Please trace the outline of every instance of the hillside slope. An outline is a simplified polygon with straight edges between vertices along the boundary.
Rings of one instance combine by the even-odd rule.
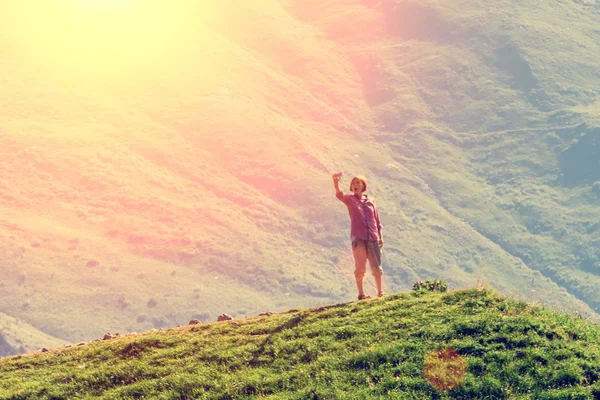
[[[482,288],[441,294],[414,292],[379,299],[317,308],[296,310],[267,316],[164,330],[91,343],[83,346],[0,359],[0,398],[4,399],[133,398],[191,398],[214,399],[247,397],[293,399],[315,398],[468,399],[592,399],[600,396],[600,329],[584,320],[511,300]]]
[[[325,1],[263,0],[249,3],[226,1],[211,6],[187,2],[172,7],[136,5],[130,11],[73,9],[66,0],[29,13],[26,2],[0,4],[1,93],[0,100],[0,246],[1,262],[0,311],[60,340],[74,342],[98,337],[107,331],[136,331],[175,325],[194,317],[210,321],[223,312],[241,316],[354,299],[346,210],[334,198],[329,175],[335,171],[365,174],[381,211],[386,239],[384,266],[388,291],[407,290],[416,279],[444,278],[455,288],[484,282],[504,292],[597,319],[600,227],[596,174],[600,59],[598,2],[537,2],[531,5],[508,0],[485,5],[471,0],[384,1],[332,0]],[[29,29],[39,25],[45,39]],[[3,335],[24,341],[13,331]]]
[[[15,354],[36,351],[44,347],[48,348],[57,347],[67,344],[67,342],[58,339],[40,331],[28,324],[19,320],[0,313],[0,357],[9,356]]]

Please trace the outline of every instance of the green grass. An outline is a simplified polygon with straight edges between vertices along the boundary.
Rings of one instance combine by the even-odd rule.
[[[445,279],[453,290],[484,282],[505,294],[597,319],[600,247],[599,203],[592,178],[582,179],[586,161],[599,158],[594,146],[577,145],[580,135],[597,136],[600,51],[598,1],[543,1],[391,0],[364,2],[345,0],[266,0],[254,3],[219,2],[209,13],[189,13],[181,24],[191,23],[190,33],[157,65],[147,62],[143,73],[124,61],[101,68],[45,57],[53,50],[30,31],[27,7],[2,3],[0,13],[8,20],[0,25],[1,77],[0,114],[0,251],[3,255],[0,312],[60,341],[77,342],[112,332],[142,331],[175,325],[196,317],[211,321],[224,311],[238,317],[354,299],[347,212],[333,196],[331,172],[364,173],[380,209],[386,237],[384,257],[385,283],[390,292],[408,290],[417,279]],[[41,346],[34,336],[0,326],[10,343],[22,342],[27,350]],[[38,15],[39,21],[51,21],[55,13]]]
[[[394,295],[381,299],[291,311],[274,315],[150,332],[80,346],[0,359],[0,399],[140,398],[187,399],[267,398],[296,399],[331,398],[460,399],[592,399],[600,397],[600,329],[585,320],[512,300],[484,288],[444,293],[414,292]],[[451,390],[437,390],[425,378],[423,372],[425,360],[436,350],[451,348],[458,353],[467,367],[465,376],[456,378],[461,384]]]

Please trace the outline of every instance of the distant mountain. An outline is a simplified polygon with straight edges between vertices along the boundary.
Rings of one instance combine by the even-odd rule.
[[[0,93],[0,310],[52,337],[71,342],[96,338],[108,331],[138,331],[181,324],[193,317],[210,321],[224,311],[238,316],[344,301],[355,298],[347,212],[332,194],[331,173],[344,171],[344,188],[355,173],[367,175],[370,194],[377,200],[385,230],[384,281],[389,291],[408,290],[416,279],[443,278],[455,289],[485,283],[507,294],[597,319],[600,254],[600,208],[597,166],[599,126],[600,5],[592,1],[538,3],[455,1],[266,0],[166,6],[130,5],[140,9],[75,9],[70,1],[29,11],[25,3],[0,4],[0,38],[2,89]]]
[[[6,340],[3,335],[0,335],[0,357],[10,356],[11,355],[18,354],[19,350],[16,349],[11,346]]]
[[[30,352],[39,350],[44,347],[49,348],[58,347],[67,344],[67,342],[53,337],[38,330],[32,326],[20,320],[6,315],[0,312],[0,357]]]

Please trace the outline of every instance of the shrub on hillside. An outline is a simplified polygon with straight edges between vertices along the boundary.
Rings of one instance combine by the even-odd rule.
[[[116,304],[117,308],[124,310],[125,309],[129,306],[129,303],[125,300],[124,296],[121,295],[117,300]]]
[[[433,292],[436,291],[443,292],[447,292],[448,286],[446,282],[442,280],[419,280],[413,284],[413,291],[429,291]]]

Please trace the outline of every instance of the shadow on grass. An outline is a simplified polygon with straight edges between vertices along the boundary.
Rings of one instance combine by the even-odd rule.
[[[272,343],[272,338],[277,334],[285,330],[294,328],[300,324],[306,317],[310,315],[309,313],[303,313],[295,316],[285,323],[272,330],[268,336],[261,344],[257,351],[253,354],[253,358],[249,363],[252,367],[256,367],[260,365],[261,361],[259,359],[260,356],[264,354],[266,346]],[[273,360],[277,357],[273,356]]]

